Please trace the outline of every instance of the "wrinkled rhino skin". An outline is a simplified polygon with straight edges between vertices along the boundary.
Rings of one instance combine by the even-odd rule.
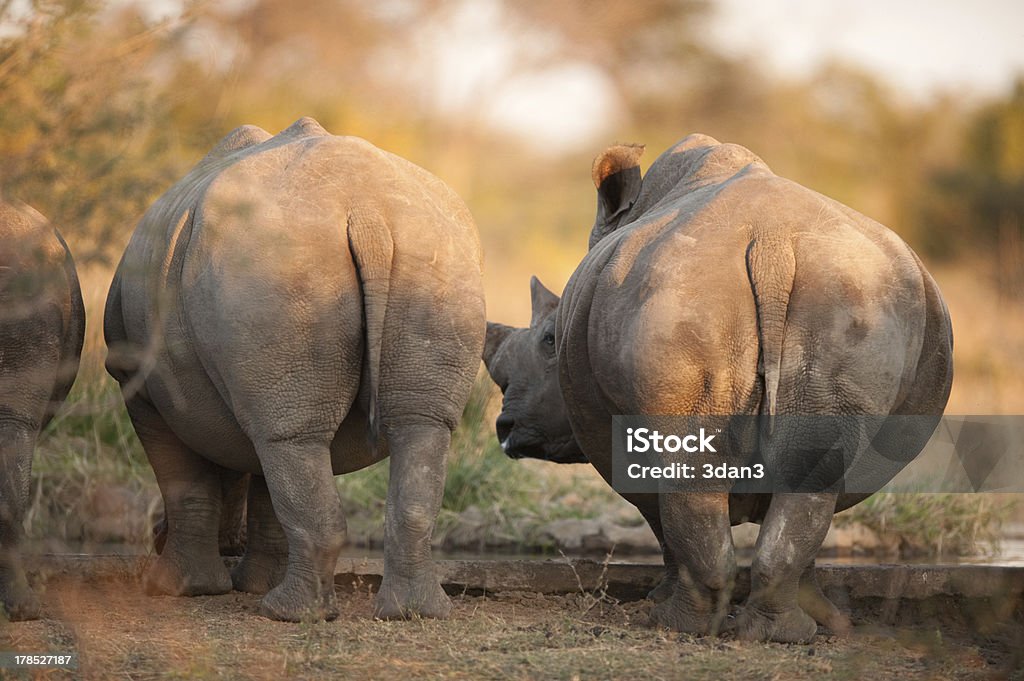
[[[447,186],[427,172],[360,139],[332,136],[306,117],[274,137],[251,125],[235,130],[148,210],[133,234],[111,286],[105,316],[109,371],[119,380],[128,410],[161,487],[167,521],[166,545],[144,580],[149,592],[182,595],[221,593],[232,589],[263,593],[262,614],[282,620],[335,617],[333,570],[346,528],[332,475],[360,469],[390,455],[391,474],[386,509],[386,574],[374,608],[377,617],[446,616],[451,606],[431,569],[430,538],[442,496],[446,452],[478,367],[484,332],[480,247],[474,223],[463,203]],[[246,553],[231,576],[217,554],[223,496],[243,474],[252,474],[247,501]]]
[[[664,153],[642,178],[638,162],[642,147],[622,144],[608,149],[593,164],[599,207],[588,251],[559,299],[533,279],[533,320],[526,330],[489,323],[484,358],[505,396],[496,428],[507,454],[567,462],[588,460],[611,483],[611,417],[615,414],[798,414],[941,415],[952,382],[952,335],[948,312],[934,281],[908,246],[887,228],[828,198],[773,174],[760,158],[744,148],[694,134]],[[662,542],[667,578],[654,592],[653,622],[698,635],[723,629],[735,563],[729,525],[750,520],[762,524],[753,565],[753,591],[735,625],[741,638],[802,642],[814,637],[815,620],[842,632],[849,623],[821,594],[813,580],[813,561],[835,512],[861,501],[866,495],[811,494],[729,495],[727,483],[706,493],[625,495],[637,506]]]
[[[39,213],[27,206],[0,202],[0,603],[4,616],[14,621],[39,617],[39,605],[26,580],[17,549],[23,537],[23,520],[29,500],[32,455],[37,438],[68,395],[77,374],[84,336],[85,313],[74,261],[62,237]]]

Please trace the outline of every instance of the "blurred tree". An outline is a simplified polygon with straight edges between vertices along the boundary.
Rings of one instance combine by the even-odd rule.
[[[963,151],[955,164],[934,171],[930,177],[929,190],[921,207],[921,219],[933,232],[929,245],[936,254],[951,256],[962,251],[995,254],[1000,292],[1024,296],[1024,249],[1021,244],[1024,227],[1024,79],[1019,79],[1007,96],[979,108],[971,117],[966,129]]]
[[[334,133],[360,135],[437,173],[469,202],[491,253],[564,276],[581,254],[595,201],[587,167],[604,143],[633,140],[649,145],[645,164],[686,133],[702,132],[750,147],[777,171],[869,214],[933,253],[1014,243],[1020,234],[1024,85],[1011,97],[970,115],[970,105],[952,97],[912,105],[865,73],[832,64],[807,81],[788,82],[763,72],[755,62],[717,54],[703,37],[713,4],[700,0],[660,0],[629,4],[614,0],[491,0],[487,6],[511,39],[509,60],[470,96],[485,101],[516,77],[558,72],[567,62],[592,70],[609,84],[615,103],[613,135],[583,152],[549,153],[508,134],[488,128],[484,102],[471,101],[464,109],[448,108],[437,93],[447,79],[462,77],[437,62],[438,41],[473,1],[395,0],[369,4],[350,0],[258,0],[188,5],[180,18],[154,23],[132,5],[99,0],[0,1],[0,192],[34,205],[62,227],[81,258],[115,254],[144,208],[230,129],[249,122],[276,133],[301,115],[313,115]],[[963,120],[973,121],[965,138]]]
[[[100,3],[89,0],[33,0],[27,8],[7,2],[0,6],[0,23],[5,29],[0,45],[0,154],[0,193],[35,206],[76,242],[76,256],[82,262],[107,256],[111,239],[124,234],[154,195],[174,178],[181,166],[173,158],[174,139],[163,109],[152,95],[144,67],[161,44],[164,26],[149,26],[129,7],[115,14],[105,13]]]
[[[705,57],[708,51],[699,36],[711,5],[705,0],[656,0],[640,3],[625,3],[614,0],[566,0],[554,3],[541,0],[504,0],[503,6],[517,35],[525,30],[547,39],[534,41],[535,68],[567,59],[583,61],[602,71],[612,82],[626,104],[638,96],[663,93],[668,75],[678,84],[681,79],[692,79],[695,63]]]

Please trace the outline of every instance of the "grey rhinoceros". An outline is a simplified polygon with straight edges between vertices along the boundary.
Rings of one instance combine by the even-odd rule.
[[[639,167],[640,146],[616,145],[596,159],[592,176],[598,189],[598,209],[588,251],[559,298],[532,280],[533,317],[528,329],[489,323],[484,358],[491,375],[505,395],[497,425],[499,439],[508,456],[591,463],[612,483],[612,415],[793,415],[938,415],[944,410],[953,378],[951,321],[936,284],[909,247],[887,228],[828,198],[773,174],[761,159],[742,147],[693,134],[660,156],[642,178]],[[723,629],[735,565],[729,525],[747,521],[762,523],[752,569],[752,592],[734,625],[742,638],[794,642],[813,638],[817,621],[839,631],[849,624],[814,583],[813,562],[835,512],[861,501],[867,494],[812,493],[730,494],[731,481],[697,491],[623,495],[639,509],[663,545],[666,579],[651,593],[653,622],[698,635]],[[795,469],[815,462],[792,461]],[[776,453],[785,462],[786,448]]]
[[[144,578],[149,592],[183,595],[223,593],[233,588],[263,594],[261,613],[282,620],[337,616],[332,574],[346,531],[334,477],[391,457],[385,519],[385,574],[374,608],[378,617],[446,616],[452,606],[432,569],[429,544],[443,492],[446,454],[479,365],[485,327],[480,247],[474,223],[463,202],[443,182],[415,165],[355,137],[331,136],[312,119],[302,118],[275,137],[251,125],[234,130],[147,211],[134,232],[111,285],[105,315],[109,371],[119,381],[131,420],[154,470],[165,503],[167,544]],[[245,473],[252,474],[247,503],[247,550],[230,577],[217,551],[223,491]]]
[[[40,604],[27,583],[19,555],[19,545],[24,535],[23,522],[29,499],[31,465],[36,439],[65,399],[77,375],[84,336],[85,312],[73,258],[59,232],[31,207],[0,202],[0,604],[5,615],[12,621],[37,618]]]

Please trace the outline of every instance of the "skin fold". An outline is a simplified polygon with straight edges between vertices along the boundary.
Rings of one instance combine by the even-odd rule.
[[[642,178],[638,162],[643,147],[623,144],[609,148],[593,163],[598,209],[588,251],[559,298],[532,279],[532,323],[525,330],[489,323],[484,355],[488,369],[505,396],[497,424],[498,438],[507,454],[567,463],[589,461],[611,484],[611,415],[942,415],[952,382],[952,335],[949,315],[936,285],[910,248],[887,228],[830,199],[776,175],[749,149],[693,134],[662,154]],[[861,501],[867,494],[797,493],[731,494],[729,481],[710,481],[695,492],[623,495],[641,511],[663,545],[666,579],[652,593],[654,623],[694,634],[715,633],[725,628],[735,563],[729,525],[749,521],[761,523],[752,570],[752,592],[734,625],[740,638],[791,642],[811,640],[818,622],[840,633],[850,625],[814,584],[813,563],[834,513]],[[815,461],[793,460],[779,432],[762,440],[763,455],[798,470],[812,468]],[[903,466],[919,452],[930,432],[901,452]]]
[[[358,138],[332,136],[306,117],[274,137],[250,125],[235,130],[150,208],[135,230],[110,289],[105,316],[109,371],[120,383],[129,413],[155,472],[165,503],[166,522],[164,550],[145,578],[150,592],[180,595],[221,593],[232,589],[263,593],[262,614],[280,620],[336,617],[332,574],[346,528],[333,476],[362,468],[391,455],[386,513],[385,575],[375,606],[376,617],[446,616],[451,606],[431,567],[430,539],[441,501],[450,436],[464,408],[479,361],[485,331],[480,248],[474,222],[461,200],[437,177]],[[246,550],[240,564],[230,576],[218,556],[226,528],[241,506],[234,491],[243,475],[250,475],[246,507]]]
[[[73,258],[61,236],[40,214],[28,206],[0,202],[0,602],[5,616],[12,620],[37,619],[40,604],[27,583],[19,556],[19,545],[24,537],[23,522],[29,501],[32,456],[37,437],[66,398],[77,374],[85,330],[85,313]]]

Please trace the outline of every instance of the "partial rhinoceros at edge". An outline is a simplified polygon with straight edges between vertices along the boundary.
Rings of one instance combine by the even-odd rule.
[[[60,233],[39,213],[26,205],[0,202],[0,611],[0,618],[23,620],[39,618],[40,604],[26,580],[19,549],[24,533],[23,523],[29,503],[32,460],[37,438],[66,398],[77,375],[85,331],[85,312],[74,260]]]

